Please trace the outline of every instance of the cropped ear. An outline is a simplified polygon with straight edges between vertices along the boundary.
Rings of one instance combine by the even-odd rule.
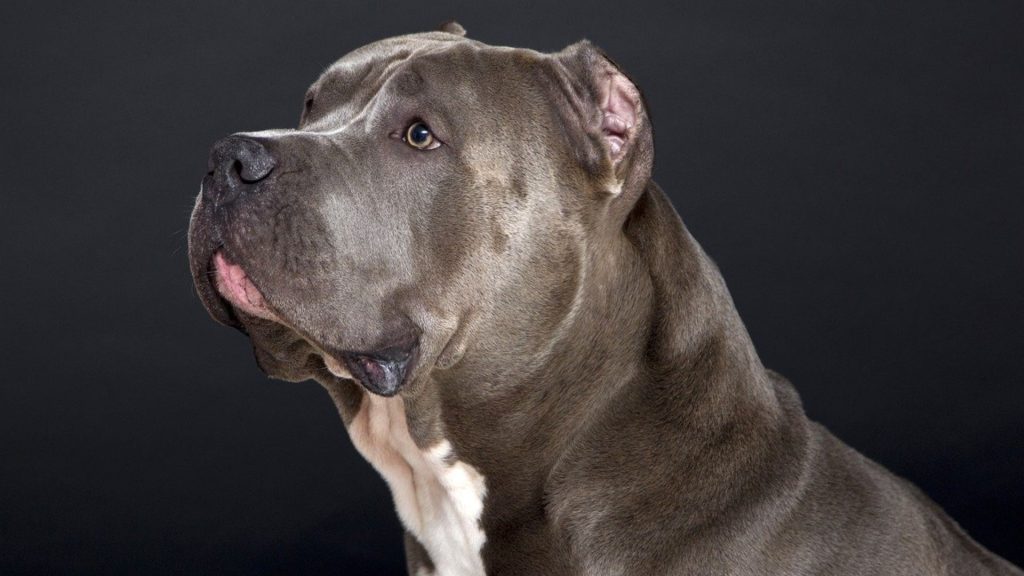
[[[456,20],[450,20],[446,22],[441,24],[438,30],[441,32],[444,32],[461,36],[465,36],[467,32]]]
[[[653,140],[650,120],[640,91],[619,67],[598,48],[585,39],[553,55],[562,97],[558,98],[563,125],[578,160],[593,177],[600,188],[621,199],[622,203],[631,205],[650,181],[653,159]]]

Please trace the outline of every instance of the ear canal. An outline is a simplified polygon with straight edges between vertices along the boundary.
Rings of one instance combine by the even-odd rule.
[[[602,115],[601,130],[614,163],[618,163],[625,151],[627,145],[631,144],[634,139],[642,104],[639,91],[618,69],[606,61],[599,72],[596,82],[599,95],[598,99]]]
[[[442,24],[441,24],[438,30],[442,32],[453,34],[460,36],[465,36],[467,32],[456,20],[450,20]]]

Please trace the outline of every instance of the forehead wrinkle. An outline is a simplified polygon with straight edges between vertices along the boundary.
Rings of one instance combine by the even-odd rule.
[[[314,122],[307,130],[328,134],[346,131],[365,121],[382,97],[383,91],[379,89],[387,80],[394,68],[409,58],[411,54],[395,55],[394,59],[382,65],[382,60],[361,62],[361,68],[349,68],[356,71],[363,76],[354,87],[353,92],[343,101],[336,104],[330,112]],[[341,75],[354,74],[350,71],[340,73]]]
[[[345,56],[330,67],[317,82],[319,92],[328,88],[331,84],[354,85],[354,90],[350,96],[335,106],[332,112],[315,121],[307,130],[329,134],[347,131],[363,123],[365,131],[369,129],[368,119],[372,117],[374,111],[391,100],[383,86],[396,78],[395,74],[411,74],[411,83],[422,85],[423,76],[407,65],[419,57],[444,51],[452,42],[446,38],[444,42],[426,42],[421,38],[405,37],[405,42],[387,42],[392,51],[381,54],[377,44],[359,49]],[[413,88],[400,81],[398,85],[399,92],[410,93]],[[346,77],[359,79],[355,81],[345,81]],[[319,130],[315,127],[319,125],[325,129]]]
[[[387,76],[391,73],[395,66],[411,57],[411,52],[404,51],[379,57],[371,57],[347,62],[349,55],[333,65],[321,77],[317,82],[317,92],[324,96],[328,96],[332,93],[346,98],[339,105],[344,106],[366,96],[368,92],[378,90]]]

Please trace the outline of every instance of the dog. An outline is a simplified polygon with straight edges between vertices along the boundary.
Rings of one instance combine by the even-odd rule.
[[[980,546],[916,488],[849,448],[805,416],[795,389],[781,375],[763,368],[717,268],[687,231],[662,190],[651,179],[653,145],[650,118],[638,88],[612,60],[586,40],[553,54],[482,44],[453,22],[436,31],[385,39],[357,49],[333,64],[308,90],[298,128],[234,134],[215,143],[188,231],[190,264],[197,291],[213,318],[250,336],[259,367],[270,376],[289,381],[316,380],[329,392],[355,446],[388,483],[405,533],[408,572],[416,576],[730,574],[1022,575],[1021,571]]]

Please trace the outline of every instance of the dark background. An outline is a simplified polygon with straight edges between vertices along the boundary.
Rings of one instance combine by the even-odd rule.
[[[454,16],[479,40],[551,51],[589,36],[629,71],[646,94],[656,127],[656,175],[697,238],[719,263],[765,364],[790,377],[802,395],[808,413],[856,448],[922,487],[980,542],[1017,563],[1024,563],[1024,256],[1024,82],[1024,2],[990,1],[747,2],[702,0],[656,4],[572,2],[488,7],[478,3],[206,2],[192,4],[4,3],[0,11],[2,174],[0,181],[0,346],[0,573],[295,573],[400,574],[400,531],[385,485],[354,451],[328,397],[317,385],[270,382],[257,370],[245,338],[208,320],[192,290],[185,255],[187,217],[213,140],[234,131],[296,125],[305,89],[325,66],[349,50],[381,37],[429,29]]]

